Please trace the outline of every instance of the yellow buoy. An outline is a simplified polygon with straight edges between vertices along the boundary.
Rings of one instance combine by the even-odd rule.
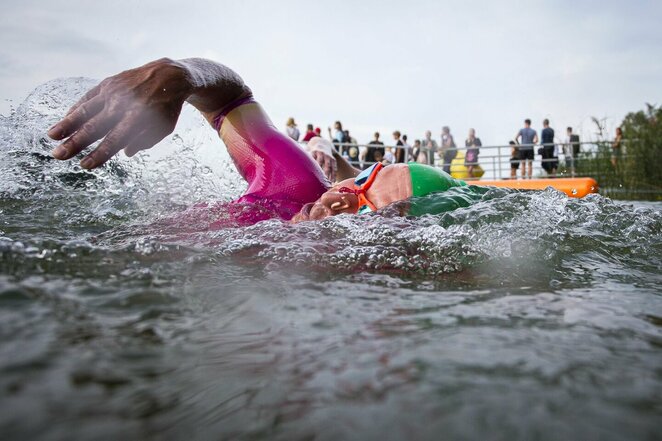
[[[459,150],[457,153],[456,157],[452,160],[450,169],[452,177],[458,179],[470,179],[468,172],[468,167],[465,166],[465,151]],[[483,176],[484,172],[481,166],[478,164],[474,166],[473,175],[474,173],[474,178],[479,178]]]

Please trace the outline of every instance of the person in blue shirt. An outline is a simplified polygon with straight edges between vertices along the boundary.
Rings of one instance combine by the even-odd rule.
[[[526,125],[516,134],[515,141],[520,141],[519,152],[519,157],[522,168],[521,177],[524,178],[528,175],[529,180],[532,176],[532,164],[534,157],[534,145],[538,143],[538,136],[536,131],[530,127],[531,123],[531,119],[525,119],[524,124]],[[527,163],[528,165],[528,174],[527,171]]]
[[[336,147],[336,150],[343,155],[348,156],[348,146],[342,144],[349,142],[346,138],[342,125],[341,121],[335,121],[334,126],[333,133],[330,126],[328,129],[329,137],[330,139]]]

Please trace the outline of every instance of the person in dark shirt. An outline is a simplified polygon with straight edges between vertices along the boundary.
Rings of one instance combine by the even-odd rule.
[[[519,148],[516,142],[511,140],[509,144],[511,148],[511,156],[510,160],[511,172],[511,176],[510,174],[511,179],[516,179],[516,174],[520,164],[519,153]]]
[[[567,168],[570,169],[571,173],[574,174],[574,169],[576,165],[580,148],[580,140],[579,135],[573,133],[572,127],[567,127],[567,140],[564,147],[564,154]]]
[[[402,137],[403,144],[405,151],[405,155],[404,162],[408,162],[412,161],[411,156],[411,152],[412,148],[411,147],[408,143],[408,137],[405,133]]]
[[[423,145],[422,146],[421,140],[414,140],[414,145],[412,151],[412,161],[422,164],[428,164],[428,153]]]
[[[428,157],[428,165],[435,165],[435,155],[438,149],[438,145],[434,139],[432,139],[432,134],[430,130],[425,131],[425,138],[422,142],[423,147],[424,151],[427,151]]]
[[[455,142],[453,137],[450,133],[450,129],[447,125],[442,128],[441,142],[441,146],[440,153],[443,158],[443,169],[446,173],[450,174],[452,160],[457,156],[457,150]]]
[[[551,177],[555,177],[558,166],[558,159],[555,154],[554,131],[549,125],[549,119],[543,119],[543,129],[541,133],[542,146],[541,150],[542,162],[542,167]]]
[[[307,142],[314,137],[319,135],[314,131],[313,126],[312,124],[307,124],[307,130],[304,136],[303,141],[303,142]]]
[[[467,168],[467,172],[470,178],[474,178],[474,169],[477,164],[478,166],[478,157],[482,144],[480,138],[475,136],[475,129],[471,128],[469,131],[468,137],[465,141],[465,146],[467,149],[465,157],[465,165]]]
[[[380,135],[379,131],[374,133],[374,138],[368,145],[368,149],[366,153],[364,161],[365,163],[365,168],[367,168],[375,162],[381,162],[385,154],[385,150],[383,146],[383,142],[379,141]],[[376,147],[381,146],[383,147]]]
[[[406,150],[405,145],[401,138],[401,132],[397,130],[393,132],[393,138],[395,142],[396,150],[394,153],[395,157],[395,163],[406,163]]]

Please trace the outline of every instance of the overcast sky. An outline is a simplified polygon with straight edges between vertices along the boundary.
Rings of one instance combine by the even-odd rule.
[[[540,130],[542,118],[548,117],[559,136],[569,124],[578,128],[586,139],[594,132],[589,117],[607,117],[611,130],[627,112],[644,108],[644,102],[662,104],[662,1],[534,1],[342,1],[167,1],[3,0],[0,21],[0,112],[5,115],[38,85],[53,78],[71,76],[101,78],[163,56],[182,58],[198,56],[210,58],[232,67],[245,79],[278,127],[283,128],[286,118],[292,115],[303,129],[308,121],[324,129],[339,118],[360,142],[367,142],[373,130],[381,130],[383,139],[397,128],[414,140],[430,128],[437,137],[443,125],[448,125],[459,142],[473,126],[485,144],[503,144],[510,140],[528,116]]]

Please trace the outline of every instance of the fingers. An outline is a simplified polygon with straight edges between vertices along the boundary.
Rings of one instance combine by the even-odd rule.
[[[135,137],[131,139],[124,149],[124,152],[127,157],[131,157],[140,151],[148,149],[152,147],[164,138],[167,135],[161,130],[146,130]]]
[[[118,117],[101,114],[96,116],[84,123],[82,127],[64,142],[53,150],[52,155],[57,159],[64,160],[72,157],[80,152],[92,143],[105,136],[112,128],[116,124]]]
[[[81,167],[88,169],[93,169],[105,163],[109,159],[124,148],[128,156],[132,156],[139,151],[147,149],[153,146],[161,140],[174,129],[174,124],[170,124],[166,121],[158,121],[153,118],[143,116],[139,118],[131,114],[127,114],[121,122],[109,132],[99,146],[84,158],[81,162]]]
[[[336,181],[336,175],[337,165],[336,161],[333,157],[326,155],[325,156],[325,163],[324,170],[326,175],[332,184]]]
[[[329,176],[326,158],[326,154],[325,156],[322,151],[317,150],[312,152],[312,156],[314,160],[315,160],[325,176],[326,177],[330,180],[330,176]]]
[[[337,162],[335,158],[331,157],[330,156],[329,160],[332,166],[332,177],[333,175],[332,182],[338,181],[337,180]]]
[[[69,115],[73,112],[79,107],[86,102],[97,96],[101,89],[101,85],[105,82],[101,82],[101,83],[91,89],[82,96],[69,110],[65,116]]]
[[[328,158],[329,157],[325,157],[324,166],[324,172],[327,177],[331,183],[335,183],[335,177],[333,171],[333,169]]]
[[[336,160],[332,157],[326,154],[321,151],[314,151],[312,154],[314,158],[322,170],[324,174],[329,180],[331,183],[335,182],[336,176]]]
[[[138,126],[129,120],[125,119],[108,133],[104,139],[96,149],[83,158],[80,164],[84,169],[93,169],[103,164],[128,144],[133,136],[137,135],[140,126]]]
[[[61,140],[69,136],[75,132],[89,120],[99,113],[104,108],[105,100],[103,96],[97,96],[92,99],[84,103],[79,106],[51,128],[48,132],[48,136],[56,140]]]
[[[311,152],[311,154],[313,158],[317,163],[320,168],[324,169],[324,156],[321,151],[316,150]]]

